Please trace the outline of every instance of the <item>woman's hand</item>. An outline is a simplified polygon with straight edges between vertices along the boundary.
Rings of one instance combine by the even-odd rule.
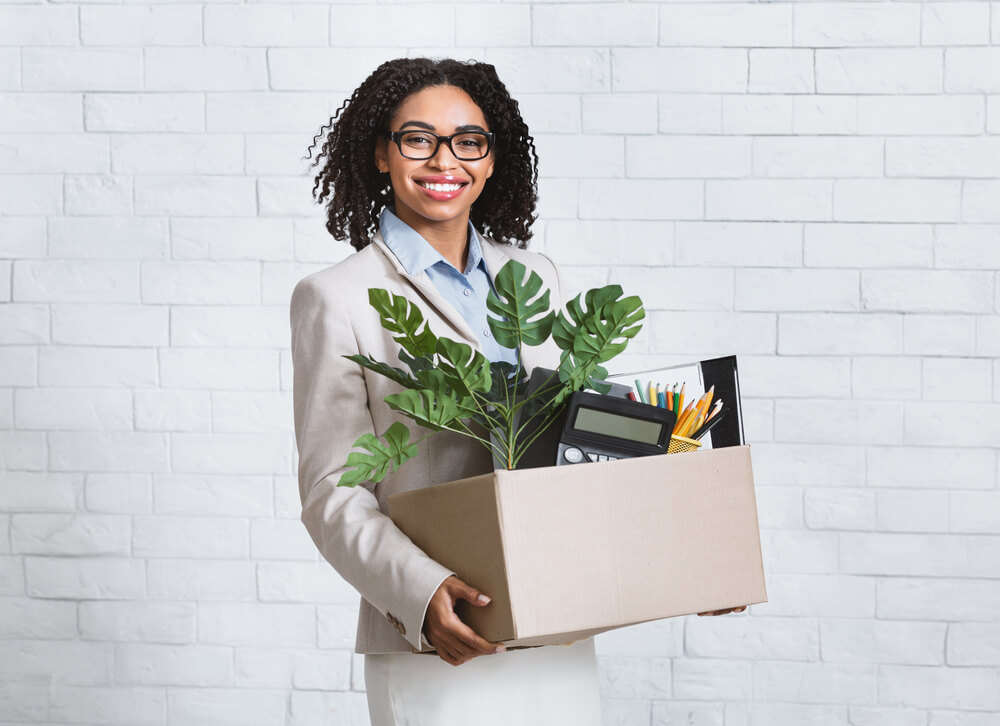
[[[425,617],[424,632],[428,640],[443,660],[451,665],[458,666],[477,656],[502,652],[506,649],[502,644],[488,642],[460,620],[454,609],[458,600],[463,599],[478,607],[485,607],[491,602],[490,598],[453,575],[444,580],[430,600]]]
[[[739,613],[744,611],[747,606],[738,607],[698,613],[699,616],[715,616],[727,614],[732,613]]]

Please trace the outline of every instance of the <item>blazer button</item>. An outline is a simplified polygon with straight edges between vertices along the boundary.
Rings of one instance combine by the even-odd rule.
[[[395,625],[400,634],[405,636],[406,630],[404,624],[398,621],[396,621]]]

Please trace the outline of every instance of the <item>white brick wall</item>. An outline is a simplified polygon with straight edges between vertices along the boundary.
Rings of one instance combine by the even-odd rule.
[[[646,300],[647,324],[623,365],[650,365],[735,352],[740,355],[747,431],[752,443],[770,601],[739,617],[664,620],[598,637],[607,726],[996,726],[1000,713],[1000,3],[985,0],[873,2],[583,2],[149,3],[103,4],[72,0],[58,4],[0,3],[0,652],[0,723],[139,726],[367,724],[362,659],[352,656],[357,595],[318,555],[299,521],[291,416],[287,305],[295,281],[350,254],[326,235],[300,156],[333,109],[382,59],[423,53],[480,58],[496,64],[534,130],[541,158],[540,215],[534,246],[553,255],[576,288],[616,281]]]

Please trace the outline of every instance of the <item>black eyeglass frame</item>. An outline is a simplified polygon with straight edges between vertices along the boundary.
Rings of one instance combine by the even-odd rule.
[[[433,132],[422,129],[406,129],[399,131],[387,131],[389,139],[397,146],[402,157],[412,160],[426,160],[434,157],[438,152],[442,143],[446,143],[449,150],[456,159],[462,161],[479,161],[489,156],[496,140],[494,132],[475,130],[466,131],[447,136],[439,135]],[[415,157],[409,156],[403,151],[401,143],[403,136],[409,133],[418,133],[430,135],[436,138],[437,142],[433,151],[427,157]],[[487,148],[482,156],[473,158],[467,157],[460,157],[455,151],[452,145],[452,139],[462,135],[477,134],[487,137]]]

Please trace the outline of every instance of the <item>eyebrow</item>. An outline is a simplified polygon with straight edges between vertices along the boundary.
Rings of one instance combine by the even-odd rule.
[[[426,129],[430,131],[435,131],[436,129],[433,125],[420,121],[412,120],[406,122],[401,125],[400,130],[409,126],[414,126]],[[476,124],[466,124],[455,128],[455,133],[461,133],[471,131],[487,132],[484,128]]]

